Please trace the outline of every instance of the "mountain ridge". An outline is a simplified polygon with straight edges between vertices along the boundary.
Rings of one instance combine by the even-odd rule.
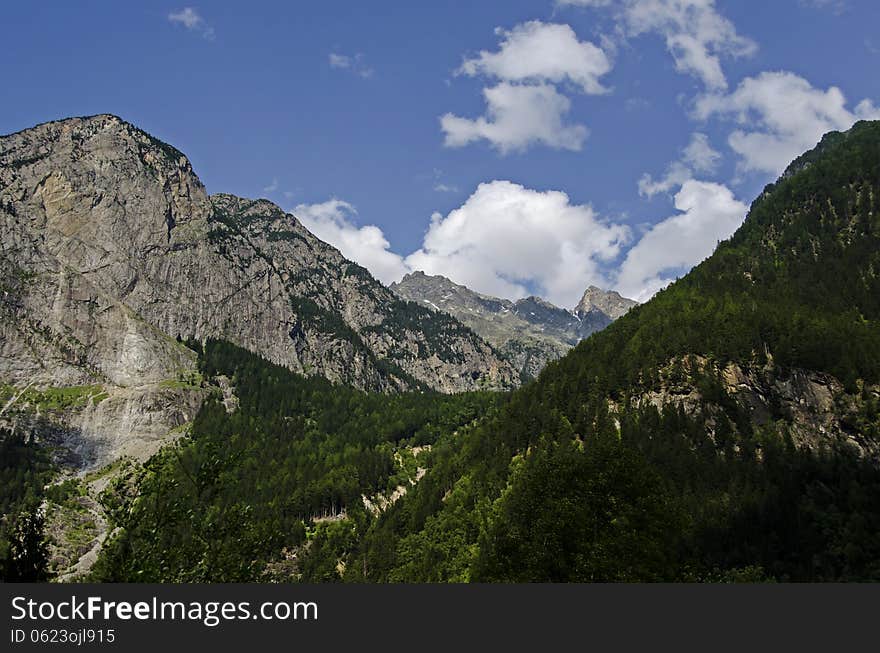
[[[400,300],[362,268],[310,233],[297,219],[267,200],[248,200],[225,194],[208,195],[187,158],[178,150],[111,114],[47,122],[0,138],[0,282],[3,286],[2,319],[8,331],[0,351],[0,379],[3,383],[84,386],[97,383],[113,388],[149,387],[195,376],[194,353],[181,344],[188,339],[225,338],[303,374],[316,374],[365,389],[384,391],[425,388],[448,392],[485,388],[508,389],[518,384],[517,374],[484,341],[457,321]],[[98,460],[119,449],[110,418],[104,424],[85,423],[76,415],[71,428],[98,442]],[[193,416],[191,411],[168,407],[141,415],[144,421],[176,428]],[[171,403],[189,407],[200,389],[181,382]],[[128,401],[120,410],[141,411],[136,401]]]
[[[574,311],[563,309],[537,296],[525,297],[515,301],[495,297],[476,292],[441,275],[428,275],[421,271],[406,274],[399,282],[390,284],[389,288],[403,298],[429,307],[433,310],[447,312],[483,337],[517,368],[524,379],[534,378],[549,361],[557,359],[583,339],[600,330],[638,303],[621,297],[618,293],[602,291],[594,286],[589,287]]]
[[[439,582],[636,581],[736,582],[878,580],[880,509],[876,501],[880,481],[880,122],[859,122],[846,133],[830,133],[755,200],[742,227],[693,270],[543,370],[537,380],[514,393],[508,404],[462,437],[445,438],[435,445],[430,468],[422,481],[364,533],[360,545],[344,552],[353,570],[365,564],[373,581]],[[354,571],[343,575],[348,581],[364,580]]]

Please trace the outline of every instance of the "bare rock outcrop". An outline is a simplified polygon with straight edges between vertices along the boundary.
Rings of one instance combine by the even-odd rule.
[[[179,388],[171,395],[160,384],[193,375],[196,356],[182,343],[189,339],[221,338],[243,346],[293,370],[376,391],[429,388],[445,392],[515,387],[519,376],[486,342],[455,320],[401,300],[362,269],[313,235],[294,217],[266,200],[251,201],[225,194],[209,196],[184,154],[113,115],[103,115],[46,123],[0,139],[0,384],[41,388],[98,384],[107,388],[107,398],[75,419],[86,420],[73,426],[100,451],[124,452],[123,439],[146,440],[177,427],[181,415],[191,415],[204,393],[198,388]]]

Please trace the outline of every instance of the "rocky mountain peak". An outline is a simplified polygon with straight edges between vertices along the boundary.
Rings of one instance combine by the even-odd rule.
[[[587,289],[575,309],[575,314],[584,315],[594,311],[598,311],[615,320],[627,313],[631,309],[639,303],[623,297],[616,291],[605,291],[591,284]]]
[[[420,270],[417,270],[412,272],[405,274],[400,283],[407,282],[413,282],[427,279],[431,278],[425,272]],[[433,275],[433,278],[440,280],[444,280],[448,281],[449,280],[441,275]]]

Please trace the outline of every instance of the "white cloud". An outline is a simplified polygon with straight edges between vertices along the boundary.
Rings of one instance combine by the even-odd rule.
[[[619,0],[557,0],[556,3],[559,6],[570,6],[593,7],[603,7],[610,6]]]
[[[709,173],[714,172],[721,158],[721,154],[712,148],[707,136],[703,133],[695,132],[691,137],[689,144],[683,149],[681,158],[671,163],[663,178],[656,180],[647,172],[639,181],[639,194],[645,196],[652,196],[658,193],[663,193],[680,186],[693,177],[695,173]]]
[[[706,119],[714,115],[729,116],[742,127],[729,134],[728,144],[741,157],[740,168],[746,171],[756,171],[778,174],[795,158],[815,145],[824,133],[835,130],[846,130],[860,119],[879,119],[880,112],[869,99],[861,101],[852,112],[846,108],[846,98],[840,89],[833,86],[824,91],[813,87],[808,81],[790,72],[764,72],[757,76],[743,80],[736,90],[728,94],[708,94],[698,99],[695,112],[697,118]]]
[[[278,178],[273,178],[271,182],[267,186],[263,187],[263,192],[268,193],[272,193],[278,190],[279,186]]]
[[[692,75],[700,79],[709,89],[725,89],[728,83],[721,67],[721,58],[748,56],[754,53],[758,47],[753,41],[738,34],[734,25],[717,11],[714,0],[558,0],[557,4],[588,7],[610,7],[615,11],[621,32],[630,37],[635,37],[649,33],[656,33],[662,36],[679,72]]]
[[[346,69],[351,66],[351,58],[346,55],[341,55],[337,53],[330,53],[328,58],[330,66],[334,68],[341,68]]]
[[[617,278],[615,288],[624,295],[643,302],[674,280],[675,273],[682,273],[710,255],[718,241],[728,238],[743,221],[749,207],[736,199],[730,189],[720,184],[687,179],[675,197],[674,204],[679,213],[654,225],[627,254]]]
[[[357,227],[351,220],[356,208],[339,198],[312,205],[300,204],[292,210],[305,227],[321,239],[337,247],[346,257],[359,263],[386,284],[398,280],[407,272],[422,270],[429,274],[441,274],[480,292],[511,298],[525,297],[533,289],[557,305],[573,307],[589,284],[608,286],[610,281],[601,268],[618,257],[631,235],[628,227],[601,220],[589,205],[573,205],[566,194],[558,191],[535,191],[505,180],[481,184],[462,206],[444,216],[438,213],[433,215],[421,248],[404,258],[389,250],[389,244],[379,227],[371,226]]]
[[[574,307],[588,284],[608,285],[600,266],[617,257],[629,237],[629,228],[602,221],[589,205],[573,205],[565,193],[558,191],[536,191],[508,181],[482,183],[463,205],[444,216],[435,213],[421,248],[406,258],[406,267],[432,274],[443,274],[480,292],[513,298],[525,296],[531,287],[555,304]]]
[[[496,29],[496,34],[502,37],[498,52],[481,51],[477,57],[465,60],[457,72],[464,75],[493,77],[504,81],[537,83],[570,81],[580,87],[585,93],[598,94],[607,92],[598,79],[611,70],[611,63],[603,50],[588,41],[579,41],[573,29],[567,24],[548,24],[537,21],[531,21],[516,26],[511,30]]]
[[[364,56],[361,52],[351,56],[333,52],[328,55],[328,61],[331,68],[347,70],[363,78],[367,79],[373,76],[375,72],[374,69],[366,65],[364,60]]]
[[[571,108],[570,100],[556,91],[555,87],[547,84],[522,85],[503,82],[494,87],[484,89],[483,93],[487,104],[487,115],[473,120],[447,113],[440,118],[441,128],[445,135],[445,147],[461,147],[478,140],[485,139],[503,154],[527,148],[531,145],[539,143],[557,149],[580,150],[588,134],[587,128],[579,124],[566,124],[564,118]]]
[[[408,271],[401,257],[389,250],[390,244],[379,227],[372,225],[358,227],[351,221],[356,212],[354,206],[347,202],[334,198],[323,203],[311,204],[299,204],[293,210],[294,215],[300,220],[305,227],[319,238],[338,248],[346,258],[354,261],[367,268],[376,278],[387,284],[398,280]]]
[[[195,8],[189,7],[184,7],[183,9],[169,13],[167,19],[173,24],[181,25],[189,31],[197,32],[207,39],[213,39],[215,34],[213,28],[208,25],[204,19]]]
[[[684,163],[688,165],[694,170],[701,173],[713,172],[716,169],[721,157],[720,153],[712,148],[707,136],[703,133],[695,132],[692,136],[688,146],[684,149],[683,156]]]
[[[198,13],[196,10],[190,7],[186,7],[179,11],[169,13],[168,18],[171,23],[178,23],[190,30],[198,29],[204,22],[203,18]]]
[[[691,170],[680,161],[674,161],[669,166],[663,177],[655,180],[651,174],[645,173],[639,180],[638,184],[639,194],[643,196],[650,197],[660,193],[666,193],[670,191],[674,188],[679,187],[686,181],[693,178],[693,174]]]
[[[512,30],[495,29],[501,40],[498,52],[481,51],[475,58],[466,59],[456,73],[471,76],[481,76],[498,82],[495,86],[483,88],[483,94],[487,104],[486,114],[473,120],[448,113],[439,118],[447,147],[461,147],[479,140],[486,140],[503,154],[540,144],[557,149],[580,150],[588,134],[586,127],[580,124],[566,124],[564,118],[571,108],[571,101],[557,89],[556,84],[565,84],[589,94],[599,94],[607,92],[599,81],[600,77],[611,70],[611,63],[602,49],[589,42],[579,41],[571,26],[530,21],[516,26]]]
[[[352,222],[356,211],[350,203],[335,198],[319,204],[299,204],[293,211],[307,229],[365,267],[385,284],[399,280],[405,273],[420,270],[430,274],[440,274],[482,293],[514,299],[536,292],[559,306],[573,307],[589,285],[618,289],[622,294],[643,301],[711,253],[718,241],[729,237],[741,223],[748,209],[725,185],[687,179],[675,197],[676,214],[651,227],[617,264],[631,241],[630,227],[601,218],[589,205],[576,205],[561,191],[538,191],[507,181],[483,182],[461,206],[444,215],[434,213],[421,247],[404,258],[391,251],[382,230],[372,225],[359,227]]]
[[[433,188],[436,192],[450,193],[454,193],[459,191],[458,187],[441,182],[436,182]]]

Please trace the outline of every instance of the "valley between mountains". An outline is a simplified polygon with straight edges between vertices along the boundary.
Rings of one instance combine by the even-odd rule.
[[[848,132],[831,132],[758,196],[741,228],[702,263],[643,305],[592,286],[572,311],[533,296],[515,301],[482,295],[443,277],[412,273],[387,288],[270,201],[207,193],[184,154],[115,116],[103,115],[50,122],[0,138],[0,395],[0,572],[5,580],[208,582],[854,581],[880,579],[880,122],[859,122]]]

